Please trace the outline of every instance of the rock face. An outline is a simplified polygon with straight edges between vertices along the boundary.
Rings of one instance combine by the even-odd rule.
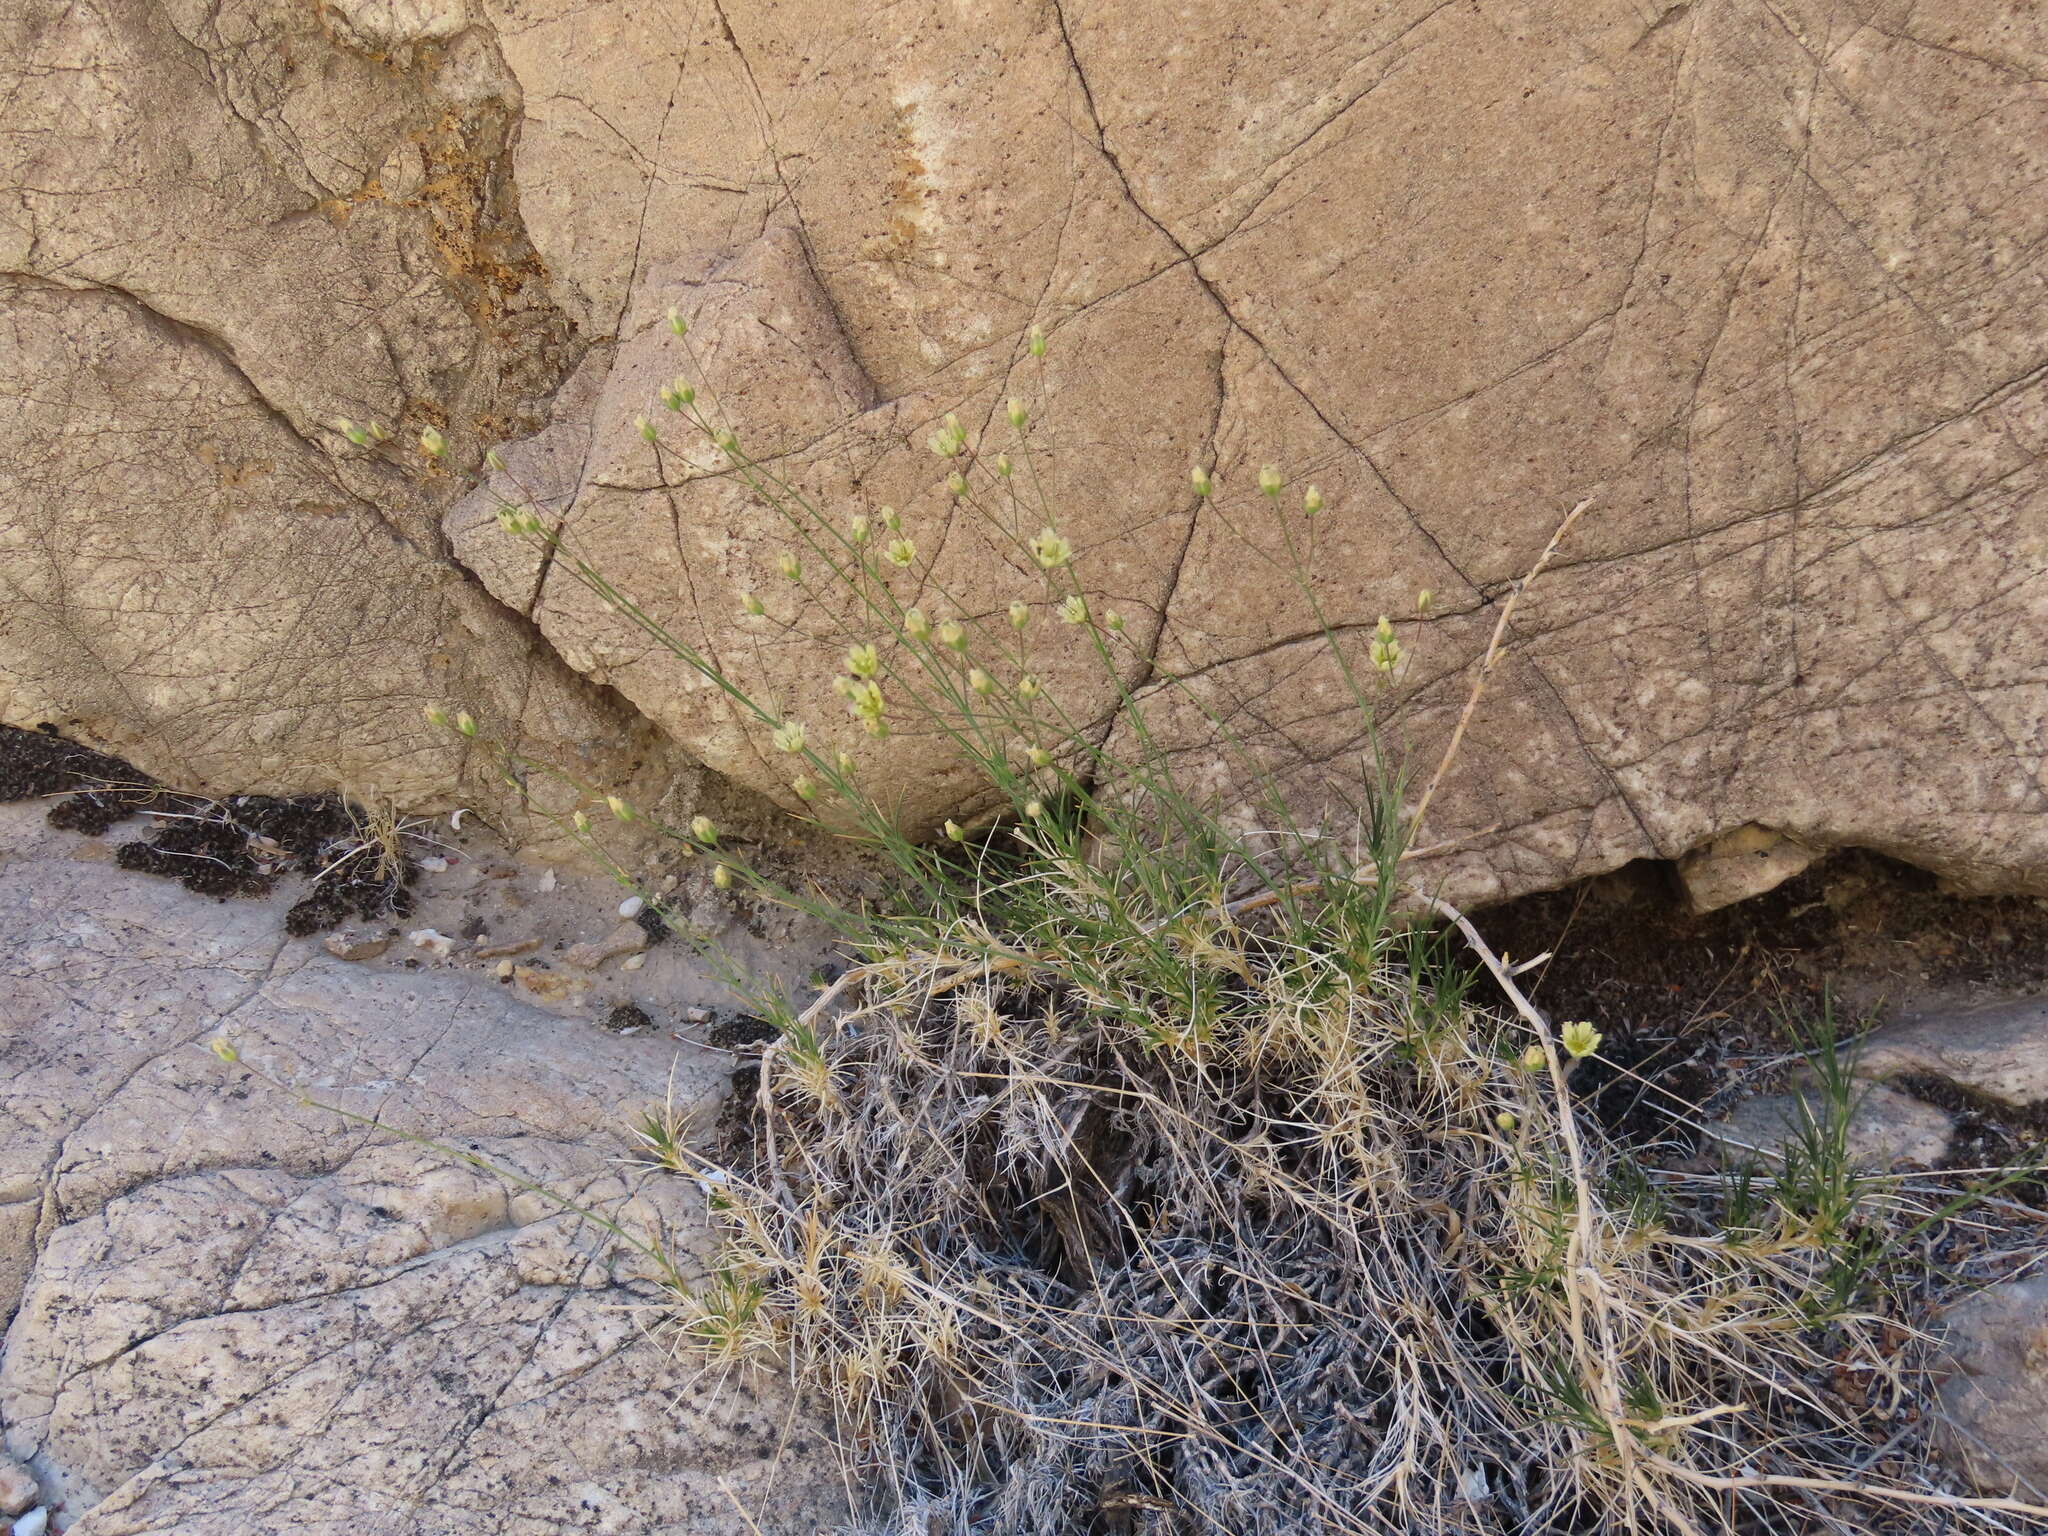
[[[49,854],[0,863],[0,1252],[12,1265],[0,1278],[0,1426],[77,1536],[153,1531],[483,1533],[746,1529],[720,1482],[770,1531],[824,1529],[837,1506],[816,1433],[762,1380],[699,1373],[655,1336],[648,1260],[545,1198],[395,1136],[349,1123],[216,1061],[205,1042],[225,1034],[250,1061],[326,1101],[471,1151],[671,1244],[687,1273],[702,1272],[701,1196],[675,1179],[649,1182],[621,1161],[627,1117],[668,1098],[673,1050],[538,1013],[478,978],[362,968],[281,935],[276,904],[209,904],[165,883]],[[708,1092],[714,1069],[685,1061],[674,1080],[679,1104]],[[7,837],[30,841],[26,814],[6,812]]]
[[[1270,461],[1328,497],[1309,564],[1346,644],[1388,613],[1413,659],[1380,707],[1384,734],[1426,768],[1450,730],[1503,598],[1575,502],[1593,503],[1520,617],[1429,837],[1474,837],[1431,870],[1461,900],[1509,895],[1762,825],[1806,848],[1869,845],[1977,886],[2042,887],[2048,860],[2040,722],[2048,716],[2048,205],[2037,195],[2048,137],[2048,21],[1992,1],[1810,0],[1768,7],[1613,0],[1360,0],[1340,5],[897,7],[729,2],[682,15],[621,4],[493,3],[80,7],[33,0],[2,23],[10,135],[0,191],[11,347],[0,348],[0,472],[28,492],[3,534],[5,714],[66,718],[165,776],[339,772],[410,790],[455,766],[414,722],[421,698],[448,698],[594,770],[672,782],[687,758],[786,797],[786,763],[699,678],[497,529],[448,474],[418,482],[324,426],[336,415],[446,431],[461,464],[495,441],[534,502],[666,625],[829,737],[838,614],[773,577],[788,535],[700,446],[642,443],[629,424],[674,373],[711,381],[743,441],[834,515],[897,505],[920,554],[901,595],[974,614],[1039,589],[1000,529],[946,497],[923,437],[950,410],[989,452],[1011,445],[999,402],[1030,400],[1036,457],[1091,588],[1131,619],[1121,680],[1150,691],[1164,740],[1210,751],[1215,711],[1258,751],[1308,750],[1307,797],[1349,774],[1362,738],[1252,479]],[[861,756],[921,820],[972,792],[928,739],[906,728]],[[1114,724],[1118,691],[1066,632],[1032,658],[1070,716]],[[771,594],[769,627],[737,617],[738,588]],[[699,321],[686,352],[659,321],[671,303]],[[1191,460],[1216,467],[1215,503],[1186,490]],[[1024,353],[1033,323],[1052,338],[1042,372]]]
[[[1848,1114],[1843,1150],[1853,1167],[1884,1172],[1902,1161],[1932,1167],[1946,1154],[1954,1129],[1952,1118],[1940,1109],[1903,1094],[1875,1086],[1860,1089]],[[1742,1102],[1726,1119],[1707,1128],[1707,1135],[1728,1161],[1738,1163],[1760,1157],[1769,1163],[1782,1159],[1787,1144],[1797,1145],[1826,1121],[1825,1101],[1814,1093],[1762,1095]]]
[[[1980,1098],[2014,1110],[2048,1105],[2048,999],[2035,998],[1989,1005],[1909,1020],[1877,1030],[1861,1041],[1856,1070],[1869,1077],[1923,1076],[1943,1079]]]
[[[2048,1496],[2048,1448],[2040,1429],[2048,1420],[2048,1277],[1997,1284],[1967,1299],[1948,1314],[1945,1355],[1952,1372],[1941,1388],[1942,1434],[1951,1454],[1980,1488],[1998,1495],[2016,1491],[2032,1501]]]

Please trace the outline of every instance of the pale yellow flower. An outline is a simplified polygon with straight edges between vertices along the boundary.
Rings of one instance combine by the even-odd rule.
[[[1030,540],[1030,548],[1038,564],[1048,570],[1064,566],[1073,556],[1072,544],[1052,527],[1046,527]]]
[[[1581,1059],[1597,1052],[1603,1040],[1603,1036],[1589,1020],[1563,1023],[1560,1033],[1560,1041],[1566,1051],[1575,1059]]]

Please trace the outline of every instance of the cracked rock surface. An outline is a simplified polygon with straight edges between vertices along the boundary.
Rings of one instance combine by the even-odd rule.
[[[547,1199],[392,1135],[353,1124],[216,1061],[205,1042],[225,1034],[252,1063],[322,1100],[471,1151],[665,1242],[694,1276],[707,1248],[699,1196],[680,1180],[651,1181],[621,1161],[626,1118],[674,1091],[680,1103],[714,1092],[716,1067],[533,1010],[478,978],[349,966],[307,940],[282,940],[273,903],[214,904],[99,862],[70,859],[24,808],[7,808],[0,878],[0,1256],[0,1317],[11,1318],[0,1359],[0,1418],[8,1452],[32,1465],[65,1530],[85,1536],[278,1530],[426,1535],[745,1530],[726,1488],[770,1531],[830,1525],[837,1492],[815,1430],[767,1381],[701,1375],[652,1334],[650,1262]]]
[[[640,742],[578,767],[674,774],[688,758],[787,798],[787,763],[700,678],[498,531],[450,482],[414,486],[319,425],[332,413],[447,431],[461,461],[495,441],[550,516],[662,622],[807,722],[821,744],[845,729],[915,821],[954,810],[973,790],[927,737],[856,737],[827,689],[843,640],[813,598],[799,602],[773,574],[787,538],[708,455],[642,442],[658,383],[701,364],[751,449],[834,513],[899,506],[920,553],[904,599],[936,610],[997,611],[1037,578],[977,515],[955,512],[923,439],[947,411],[992,450],[1007,446],[1001,401],[1034,403],[1042,469],[1100,605],[1129,619],[1123,680],[1198,771],[1213,748],[1212,710],[1252,747],[1295,761],[1306,801],[1355,776],[1363,742],[1253,486],[1258,465],[1328,498],[1312,559],[1324,612],[1354,645],[1383,612],[1412,663],[1381,710],[1388,744],[1434,763],[1509,589],[1571,505],[1593,499],[1557,563],[1530,596],[1433,813],[1433,839],[1466,839],[1429,872],[1464,903],[1555,886],[1639,857],[1675,858],[1751,825],[1812,851],[1863,845],[1981,888],[2041,889],[2048,866],[2048,20],[1992,0],[1266,0],[1173,12],[1103,0],[996,9],[968,24],[940,0],[863,8],[730,0],[687,12],[580,1],[105,9],[31,0],[1,56],[10,108],[39,129],[0,161],[0,262],[32,300],[23,325],[57,326],[0,389],[0,451],[33,490],[0,621],[8,711],[68,713],[152,771],[215,773],[237,754],[283,776],[338,749],[371,781],[425,782],[450,766],[414,724],[435,695],[517,724],[536,753]],[[1114,729],[1119,690],[1042,622],[1032,662],[1070,717]],[[68,340],[83,330],[35,318],[60,301],[166,354],[115,402],[98,381],[120,362]],[[257,534],[294,548],[325,539],[349,555],[291,565],[291,580],[248,576]],[[332,667],[317,637],[367,603],[373,619]],[[738,589],[770,593],[787,628],[745,627]],[[1034,323],[1052,336],[1042,402],[1022,342]],[[694,363],[667,339],[671,303],[699,318]],[[307,626],[302,648],[259,650],[259,623]],[[233,622],[191,595],[232,574]],[[1198,504],[1188,464],[1212,463],[1222,492]],[[123,109],[125,133],[75,126]],[[156,659],[189,631],[184,671]]]

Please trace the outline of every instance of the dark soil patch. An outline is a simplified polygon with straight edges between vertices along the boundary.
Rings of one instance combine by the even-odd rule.
[[[1538,1005],[1558,1020],[1591,1019],[1605,1036],[1600,1058],[1580,1068],[1574,1080],[1601,1119],[1638,1144],[1683,1131],[1673,1114],[1716,1113],[1748,1083],[1806,1045],[1819,1021],[1831,1014],[1838,1037],[1847,1039],[1890,1017],[2048,989],[2048,901],[2026,897],[1967,897],[1945,894],[1935,876],[1879,855],[1860,851],[1835,855],[1764,896],[1709,914],[1692,913],[1668,865],[1642,862],[1566,890],[1526,898],[1480,914],[1475,923],[1495,947],[1518,959],[1555,952],[1522,983]]]
[[[353,916],[367,921],[410,913],[417,867],[403,850],[367,835],[370,819],[360,808],[332,794],[285,797],[245,795],[216,800],[174,791],[121,760],[68,741],[49,724],[32,730],[0,725],[0,802],[62,796],[46,815],[51,826],[97,836],[139,813],[151,817],[149,834],[116,847],[119,867],[179,881],[193,892],[218,899],[267,896],[287,874],[308,881],[311,888],[286,914],[285,930],[296,937],[323,931]]]
[[[599,1023],[603,1029],[615,1032],[635,1031],[654,1028],[654,1021],[648,1013],[632,1003],[620,1003],[611,1008]]]

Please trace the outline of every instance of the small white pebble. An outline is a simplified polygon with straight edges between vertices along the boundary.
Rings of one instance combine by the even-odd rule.
[[[49,1524],[49,1511],[47,1507],[40,1507],[27,1512],[12,1523],[12,1536],[43,1536]]]
[[[638,970],[644,966],[647,957],[644,953],[629,955],[621,962],[623,970]]]
[[[665,895],[671,893],[679,883],[677,875],[671,874],[665,875],[657,888],[658,894]]]
[[[645,901],[638,894],[627,898],[620,903],[617,910],[620,918],[631,919],[637,917],[645,907]]]
[[[419,867],[425,871],[437,873],[446,872],[450,867],[449,862],[446,858],[436,855],[428,855],[420,858],[417,862]]]
[[[616,1031],[620,1036],[630,1036],[638,1033],[640,1026],[632,1026]]]
[[[509,979],[514,973],[514,961],[508,957],[499,961],[494,970],[494,975],[502,979]]]
[[[701,1024],[708,1022],[711,1016],[710,1010],[702,1007],[692,1007],[685,1010],[684,1017],[687,1023]]]
[[[553,868],[549,868],[542,874],[537,883],[537,888],[542,892],[551,892],[556,888],[557,882],[556,872]]]
[[[456,946],[456,940],[433,929],[414,930],[408,934],[408,941],[415,947],[426,950],[438,957],[446,958]]]

